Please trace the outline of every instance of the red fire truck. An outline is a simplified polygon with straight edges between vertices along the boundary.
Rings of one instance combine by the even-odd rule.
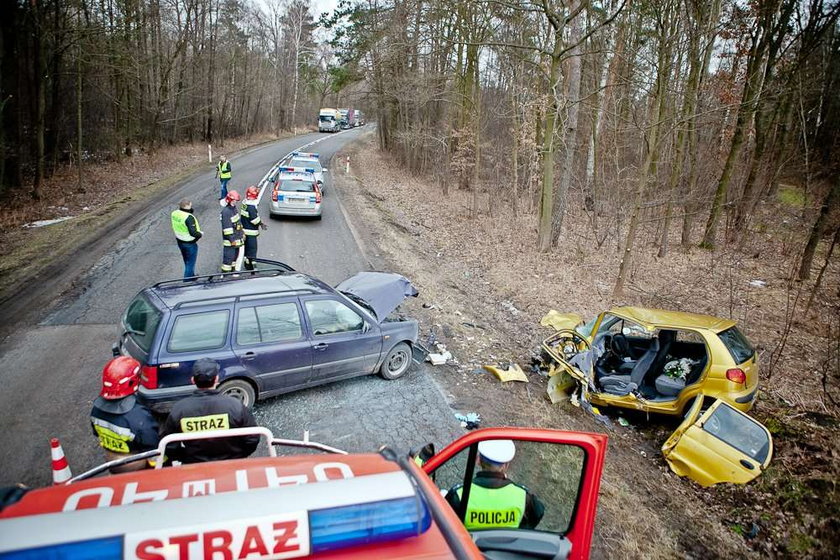
[[[529,428],[489,428],[469,432],[424,462],[386,447],[375,453],[352,454],[308,440],[276,439],[267,428],[245,428],[236,430],[167,436],[158,449],[132,457],[142,460],[156,455],[162,459],[167,445],[186,437],[229,437],[258,433],[267,439],[267,456],[170,467],[158,461],[156,469],[100,477],[115,463],[107,463],[59,485],[38,489],[4,490],[0,518],[0,559],[131,559],[154,560],[185,559],[274,559],[308,557],[322,559],[404,559],[461,558],[477,559],[588,558],[607,439],[605,435]],[[524,489],[544,506],[533,527],[464,524],[480,492],[475,482],[488,467],[480,449],[482,442],[501,442],[514,450],[498,475]],[[452,493],[459,494],[460,504],[453,508]]]

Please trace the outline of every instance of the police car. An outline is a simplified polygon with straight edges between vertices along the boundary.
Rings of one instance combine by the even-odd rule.
[[[289,216],[308,216],[320,221],[322,215],[322,194],[321,187],[316,182],[313,168],[279,167],[273,186],[270,199],[270,217]]]
[[[100,477],[114,462],[102,465],[57,486],[26,491],[4,489],[0,513],[0,558],[121,559],[272,559],[305,557],[323,559],[411,559],[454,558],[475,559],[588,558],[607,437],[599,434],[520,428],[492,428],[473,431],[453,442],[421,466],[407,454],[383,448],[377,453],[352,454],[308,440],[275,439],[269,430],[260,427],[195,434],[172,434],[163,439],[158,449],[118,461],[162,455],[167,445],[178,440],[258,434],[269,439],[269,456],[162,468],[159,460],[157,469]],[[465,494],[462,508],[455,510],[442,495],[454,486],[469,488],[479,462],[482,442],[506,441],[517,449],[506,476],[521,481],[546,504],[539,526],[529,530],[513,526],[466,528],[463,521],[473,504]],[[306,448],[306,454],[280,456],[277,448]],[[484,511],[484,520],[509,519],[510,515]]]
[[[305,152],[296,151],[291,153],[285,162],[281,166],[304,169],[314,174],[316,180],[323,193],[324,191],[324,173],[327,171],[322,166],[319,159],[319,153]]]

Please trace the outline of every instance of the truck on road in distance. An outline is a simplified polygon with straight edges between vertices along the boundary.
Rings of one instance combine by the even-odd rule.
[[[340,125],[341,129],[348,129],[352,128],[356,126],[355,122],[356,122],[355,110],[351,108],[341,108],[338,109],[340,116]]]
[[[341,117],[338,110],[330,108],[321,108],[319,115],[319,132],[338,132],[340,129],[340,122]]]

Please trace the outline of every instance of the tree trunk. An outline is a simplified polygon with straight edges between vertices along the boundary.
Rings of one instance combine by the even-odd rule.
[[[566,81],[565,105],[567,112],[563,135],[565,149],[560,179],[555,198],[552,219],[552,238],[555,245],[559,243],[566,206],[566,198],[571,185],[574,161],[577,150],[577,129],[580,101],[581,69],[581,48],[579,44],[582,34],[582,16],[578,15],[571,22],[569,41],[574,47],[569,51],[568,72],[568,77]],[[576,13],[580,8],[580,0],[577,0],[570,8],[571,13]]]
[[[804,280],[810,278],[810,271],[817,246],[823,235],[825,227],[827,223],[830,211],[834,208],[840,205],[840,176],[837,176],[831,189],[821,206],[819,214],[812,228],[807,242],[802,255],[798,276],[799,280]]]
[[[551,248],[552,236],[552,216],[554,204],[554,156],[555,150],[554,145],[556,121],[558,114],[558,109],[556,95],[551,94],[548,104],[542,130],[543,137],[542,150],[542,177],[538,233],[538,250],[545,253]],[[549,86],[552,90],[558,85],[560,70],[560,61],[558,56],[553,56],[550,63]],[[562,43],[562,35],[555,30],[555,38],[554,53],[559,53]]]
[[[33,12],[34,24],[33,47],[35,61],[33,81],[36,101],[34,119],[35,129],[35,154],[36,158],[35,173],[31,197],[39,201],[43,196],[42,192],[45,166],[45,120],[46,96],[44,80],[47,70],[47,63],[44,49],[43,14],[38,0],[29,0]]]

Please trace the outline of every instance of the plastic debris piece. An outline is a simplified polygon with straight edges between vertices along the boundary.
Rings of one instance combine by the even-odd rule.
[[[749,285],[752,287],[763,288],[767,286],[767,282],[763,280],[757,279],[749,281]]]
[[[561,313],[553,309],[552,309],[540,320],[540,324],[543,326],[552,328],[557,331],[565,329],[573,329],[582,323],[583,319],[579,314],[573,313]]]
[[[569,397],[562,388],[558,387],[560,379],[560,376],[550,377],[547,387],[547,393],[552,404],[555,404]]]
[[[461,424],[461,426],[469,430],[475,429],[479,427],[481,421],[480,414],[472,412],[465,414],[455,413],[455,417]]]
[[[556,404],[562,400],[569,398],[568,391],[576,386],[576,381],[570,376],[564,372],[561,372],[560,375],[555,375],[549,372],[550,376],[547,387],[547,393],[552,404]]]
[[[499,366],[485,365],[483,367],[498,378],[502,382],[517,381],[528,382],[529,380],[521,368],[518,364],[510,364],[506,363]],[[504,367],[506,365],[509,367]]]
[[[429,353],[427,357],[427,361],[431,362],[432,365],[440,365],[447,364],[445,363],[453,358],[450,352],[447,351],[443,353]]]
[[[630,427],[631,425],[625,418],[621,417],[619,417],[617,421],[623,427]]]

